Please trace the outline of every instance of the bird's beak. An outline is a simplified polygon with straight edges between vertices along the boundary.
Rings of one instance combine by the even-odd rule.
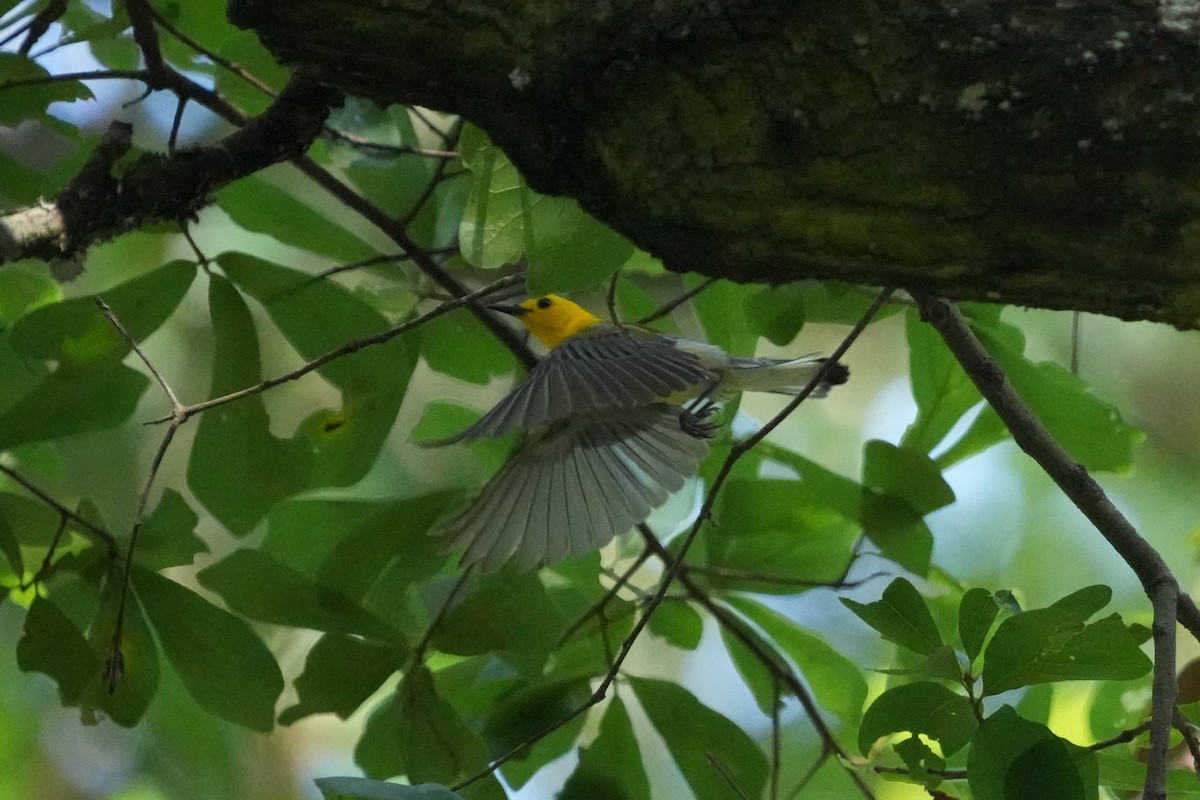
[[[499,304],[495,305],[488,305],[488,309],[517,317],[527,314],[529,310],[518,305],[504,304]]]

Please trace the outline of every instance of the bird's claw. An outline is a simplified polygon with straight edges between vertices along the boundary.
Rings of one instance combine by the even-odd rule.
[[[679,418],[680,429],[692,437],[700,439],[712,439],[720,427],[720,423],[707,421],[717,410],[717,406],[711,402],[706,401],[700,405],[683,409]]]

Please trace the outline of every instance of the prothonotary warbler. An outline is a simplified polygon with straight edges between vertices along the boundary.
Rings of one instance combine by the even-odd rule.
[[[550,351],[515,388],[469,429],[433,445],[501,435],[517,428],[526,432],[525,442],[467,508],[437,529],[447,537],[445,553],[465,547],[461,565],[478,564],[491,571],[508,562],[523,570],[594,550],[640,523],[697,472],[715,427],[704,420],[712,406],[705,401],[745,390],[798,394],[826,360],[816,356],[788,359],[734,357],[719,347],[637,327],[604,321],[573,302],[554,294],[491,308],[518,318]],[[849,370],[837,364],[814,397],[847,380]],[[681,404],[698,398],[705,404],[698,409]]]

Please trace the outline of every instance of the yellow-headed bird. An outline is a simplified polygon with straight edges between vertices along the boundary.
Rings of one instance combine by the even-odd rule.
[[[705,401],[745,390],[798,394],[826,360],[811,356],[795,359],[747,358],[732,356],[719,347],[627,325],[608,323],[565,298],[550,295],[492,309],[516,316],[551,352],[504,398],[468,430],[433,444],[446,444],[523,430],[527,440],[468,507],[439,528],[447,536],[446,553],[465,546],[462,566],[478,563],[488,571],[508,562],[523,570],[594,550],[643,521],[695,472],[706,455],[714,427],[703,420],[712,409],[708,402],[696,410],[680,404],[698,398]],[[837,364],[815,395],[847,380],[849,370]]]

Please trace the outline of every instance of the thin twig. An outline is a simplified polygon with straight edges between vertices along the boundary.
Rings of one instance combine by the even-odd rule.
[[[848,760],[848,756],[838,743],[832,732],[821,716],[814,699],[806,686],[789,670],[782,669],[779,660],[763,650],[760,641],[747,635],[741,619],[728,609],[715,601],[704,588],[695,582],[686,568],[679,572],[678,582],[692,599],[707,610],[712,617],[731,635],[742,643],[760,663],[780,681],[800,702],[822,742],[822,753],[800,782],[801,786],[808,781],[829,755],[836,755],[844,766]],[[642,525],[639,529],[650,550],[666,564],[679,563],[646,526]],[[873,793],[853,770],[846,768],[847,773],[865,797],[873,799]]]
[[[406,231],[417,217],[436,191],[452,162],[450,158],[444,158],[437,163],[429,179],[419,195],[415,198],[408,211],[399,217],[396,222],[399,229]],[[457,141],[465,124],[460,117],[451,127],[444,142]]]
[[[710,277],[691,289],[681,294],[652,313],[636,321],[637,325],[645,325],[664,317],[681,305],[697,296],[719,279]]]
[[[424,655],[434,634],[452,607],[456,597],[471,576],[474,565],[471,565],[459,576],[451,590],[426,629],[421,639],[413,650],[409,663],[409,672],[424,661]]]
[[[608,286],[606,296],[606,304],[610,321],[619,328],[624,327],[616,308],[616,294],[622,272],[618,269],[611,275]]]
[[[183,406],[172,388],[142,349],[140,345],[132,336],[102,297],[97,296],[94,301],[101,311],[108,320],[127,342],[149,371],[169,399],[174,411],[178,412]]]
[[[1108,739],[1097,742],[1087,747],[1088,750],[1096,752],[1133,741],[1149,730],[1151,725],[1150,721],[1146,721],[1132,728],[1123,731]]]
[[[650,554],[649,550],[643,549],[633,563],[621,574],[617,578],[612,587],[595,603],[588,609],[571,625],[561,635],[558,643],[560,647],[572,638],[575,633],[585,625],[587,621],[601,612],[626,585],[632,577],[641,567],[648,558]]]
[[[462,306],[467,305],[500,289],[524,281],[524,275],[513,275],[501,279],[480,289],[442,304],[426,313],[377,334],[352,340],[306,363],[297,369],[246,388],[182,408],[172,415],[150,420],[145,424],[159,424],[179,418],[182,422],[203,411],[260,393],[279,385],[298,379],[334,360],[373,345],[381,344]]]
[[[770,800],[778,800],[780,777],[782,762],[782,733],[781,718],[783,705],[780,688],[781,679],[778,675],[773,673],[773,700],[771,719],[771,761],[770,784]]]
[[[50,84],[73,81],[102,80],[136,80],[144,82],[150,80],[150,73],[142,68],[137,70],[96,70],[33,76],[6,81],[0,84],[0,92],[8,89],[29,86]]]
[[[132,529],[127,549],[122,579],[122,584],[109,658],[106,664],[106,671],[107,688],[110,694],[115,693],[119,681],[122,676],[124,660],[121,646],[129,589],[131,582],[131,574],[137,541],[144,518],[144,514],[150,492],[168,448],[183,420],[176,418],[168,428],[153,459],[150,469],[139,496]]]
[[[1144,796],[1151,799],[1164,798],[1171,717],[1175,697],[1174,664],[1176,618],[1200,639],[1194,604],[1178,587],[1178,583],[1159,553],[1142,537],[1080,463],[1076,462],[1050,434],[1009,383],[1001,368],[980,343],[960,311],[947,300],[913,292],[924,319],[935,327],[961,366],[1009,430],[1018,446],[1031,457],[1089,520],[1136,574],[1154,607],[1155,668],[1153,712]],[[1158,697],[1161,693],[1170,698],[1170,704]]]
[[[733,780],[731,775],[725,769],[715,754],[708,752],[705,756],[712,767],[713,767],[737,796],[743,800],[750,800],[747,796]]]
[[[844,574],[840,577],[831,581],[821,581],[801,579],[787,576],[767,574],[734,568],[700,565],[687,565],[688,573],[720,578],[802,588],[830,588],[834,589],[853,588],[880,577],[887,577],[893,573],[885,571],[879,571],[855,580],[847,580]],[[852,563],[857,558],[852,555]]]
[[[457,158],[459,154],[454,150],[420,148],[409,145],[395,145],[371,141],[356,135],[326,125],[325,136],[345,143],[357,149],[374,150],[394,156],[414,155],[445,160]]]
[[[388,254],[382,254],[333,267],[314,274],[306,281],[305,285],[313,284],[342,273],[353,271],[385,263],[401,263],[411,260],[411,256],[406,253],[392,253]]]
[[[185,409],[173,389],[128,330],[103,299],[96,297],[95,301],[104,315],[125,340],[151,373],[172,405],[171,423],[164,435],[156,452],[138,498],[129,542],[127,548],[120,595],[109,658],[105,670],[109,694],[115,692],[123,671],[124,660],[121,645],[134,557],[139,533],[144,520],[145,511],[153,485],[167,451],[178,429],[187,419]]]
[[[1197,728],[1183,713],[1177,704],[1173,711],[1173,725],[1180,733],[1187,747],[1192,758],[1192,769],[1200,779],[1200,742],[1197,738]]]
[[[60,515],[60,522],[39,568],[27,581],[22,581],[18,586],[19,590],[24,591],[41,582],[47,577],[52,567],[53,557],[70,520],[66,515]]]
[[[106,546],[110,558],[114,557],[119,553],[115,538],[112,534],[83,517],[58,501],[31,481],[10,467],[0,463],[0,472],[7,476],[54,510],[61,516],[68,518],[101,540]]]
[[[947,780],[965,780],[967,777],[967,770],[963,769],[945,769],[943,770],[923,770],[927,774],[937,776]],[[877,774],[911,775],[911,771],[907,768],[902,767],[876,766],[872,770]]]
[[[151,4],[147,4],[150,12],[158,26],[169,33],[186,46],[207,58],[215,64],[234,74],[269,97],[277,97],[277,92],[262,80],[230,60],[204,46],[173,25],[170,21],[160,14]]]

